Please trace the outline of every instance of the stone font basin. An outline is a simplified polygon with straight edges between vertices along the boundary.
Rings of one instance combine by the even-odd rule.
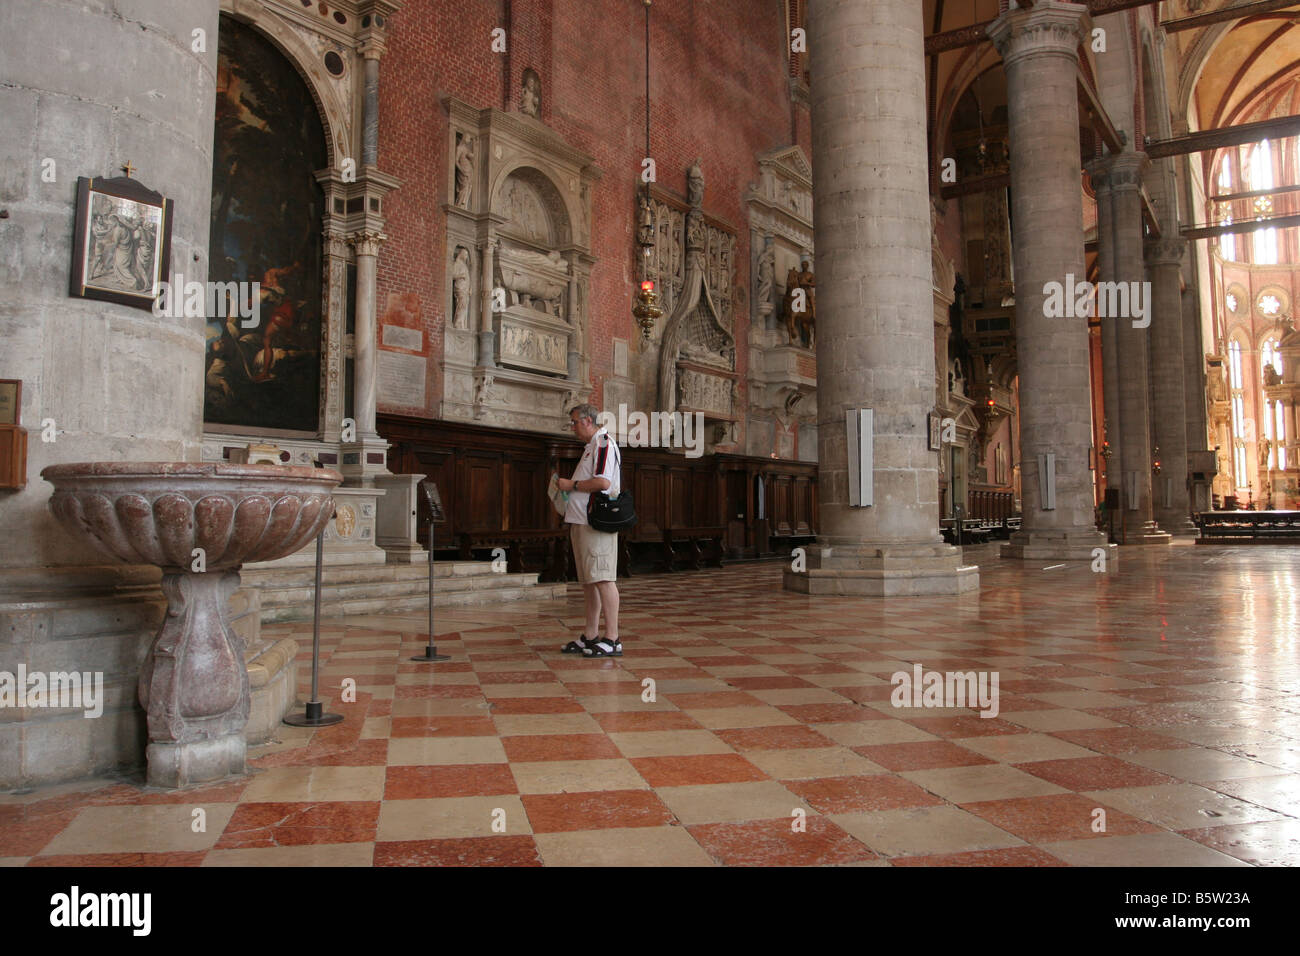
[[[148,778],[150,785],[177,787],[245,772],[244,729],[249,714],[250,694],[242,640],[227,622],[227,603],[239,584],[238,568],[245,562],[272,560],[298,551],[320,533],[335,511],[331,493],[343,480],[338,472],[304,467],[202,463],[99,462],[51,465],[40,473],[55,489],[48,506],[61,525],[84,543],[123,563],[156,565],[163,570],[162,587],[168,601],[167,615],[139,675],[139,698],[149,715]]]

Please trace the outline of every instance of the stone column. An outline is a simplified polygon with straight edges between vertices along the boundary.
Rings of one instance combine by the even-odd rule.
[[[1147,261],[1152,281],[1151,372],[1154,398],[1153,419],[1155,441],[1160,450],[1161,473],[1153,478],[1155,514],[1160,526],[1171,534],[1191,535],[1198,533],[1189,516],[1190,507],[1182,326],[1181,264],[1188,243],[1180,238],[1163,238],[1147,246]],[[1169,234],[1178,228],[1176,221],[1164,228]]]
[[[494,238],[485,243],[482,254],[481,313],[481,323],[479,335],[479,352],[478,365],[485,367],[495,367],[495,351],[493,321],[494,269],[495,250],[500,241]]]
[[[803,572],[787,571],[785,587],[803,592],[884,595],[952,593],[978,588],[978,568],[962,566],[958,550],[942,543],[938,533],[937,458],[928,448],[927,417],[934,403],[934,356],[922,10],[916,0],[817,0],[809,7],[812,113],[817,304],[820,535]],[[874,409],[874,473],[862,477],[873,484],[873,506],[850,506],[846,409]]]
[[[1087,317],[1047,317],[1045,306],[1049,285],[1085,277],[1081,204],[1079,191],[1080,147],[1077,99],[1077,51],[1083,7],[1058,0],[1040,0],[1032,10],[1009,10],[990,26],[989,33],[1004,60],[1007,75],[1016,302],[1016,327],[1020,382],[1020,426],[1022,449],[1022,528],[1002,550],[1003,556],[1033,560],[1090,559],[1095,548],[1106,547],[1104,536],[1095,530],[1093,489],[1087,461],[1091,440]],[[1055,507],[1048,511],[1040,489],[1040,472],[1054,455]]]
[[[1118,352],[1119,396],[1122,422],[1120,451],[1122,503],[1126,518],[1125,544],[1168,544],[1171,539],[1155,522],[1153,503],[1153,436],[1151,428],[1150,348],[1151,300],[1143,266],[1143,219],[1141,191],[1143,172],[1150,163],[1145,154],[1127,152],[1109,157],[1115,273],[1107,278],[1119,284],[1120,288],[1114,295],[1099,289],[1097,309],[1116,314],[1115,326]],[[1145,306],[1146,314],[1139,316],[1139,303]]]
[[[377,368],[376,323],[376,277],[379,246],[387,237],[382,234],[367,231],[353,234],[348,240],[354,247],[356,258],[356,292],[355,301],[353,410],[359,439],[376,437],[376,386]]]
[[[382,51],[382,43],[365,43],[362,48],[364,59],[364,90],[362,116],[362,164],[366,166],[377,165],[379,122],[379,62]]]
[[[1103,398],[1104,414],[1103,429],[1104,441],[1108,442],[1111,456],[1104,469],[1107,490],[1120,488],[1120,449],[1122,445],[1122,420],[1119,396],[1119,371],[1116,320],[1112,317],[1099,319],[1101,330]],[[1115,252],[1114,248],[1112,197],[1108,166],[1105,161],[1095,161],[1087,167],[1095,193],[1098,217],[1098,270],[1101,277],[1110,278],[1114,273]]]

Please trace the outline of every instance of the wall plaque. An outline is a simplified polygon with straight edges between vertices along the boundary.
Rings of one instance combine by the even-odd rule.
[[[409,328],[391,324],[383,324],[382,329],[382,344],[386,346],[414,351],[423,351],[423,330]]]
[[[392,405],[422,408],[425,404],[425,361],[423,357],[380,350],[378,354],[378,367],[377,390],[379,400]]]

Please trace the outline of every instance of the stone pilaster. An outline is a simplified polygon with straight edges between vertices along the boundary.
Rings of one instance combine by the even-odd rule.
[[[1161,527],[1171,534],[1196,534],[1196,528],[1190,519],[1190,494],[1188,482],[1188,450],[1185,424],[1186,414],[1183,358],[1181,266],[1188,242],[1180,238],[1165,238],[1149,244],[1146,253],[1152,285],[1151,366],[1154,438],[1160,450],[1161,472],[1152,478],[1155,515]],[[1176,221],[1165,230],[1178,228]]]
[[[489,239],[484,245],[482,250],[481,319],[479,334],[479,350],[478,365],[489,368],[495,367],[495,334],[493,324],[493,317],[495,253],[500,241],[496,239]]]
[[[927,448],[927,416],[935,402],[922,10],[914,0],[818,0],[809,7],[808,27],[812,74],[813,191],[817,277],[820,537],[809,553],[806,572],[786,572],[785,587],[803,592],[887,595],[954,593],[978,587],[978,569],[961,566],[959,551],[942,543],[938,533],[937,456]],[[872,482],[874,505],[858,508],[849,503],[849,468],[845,412],[853,407],[874,409],[874,472],[863,479]]]
[[[1109,443],[1110,461],[1105,462],[1104,471],[1107,489],[1120,489],[1120,449],[1122,445],[1122,420],[1119,395],[1118,343],[1116,321],[1113,317],[1099,319],[1101,330],[1104,425],[1104,440]],[[1113,214],[1108,166],[1104,161],[1095,161],[1087,167],[1095,195],[1098,218],[1098,271],[1103,278],[1114,274]]]
[[[340,469],[349,485],[373,486],[373,476],[387,473],[386,456],[388,445],[376,432],[377,370],[378,349],[376,331],[376,278],[379,247],[387,237],[379,232],[364,230],[350,236],[348,240],[354,249],[356,258],[356,282],[353,384],[353,415],[356,432],[354,441],[342,443],[342,461]]]
[[[1070,275],[1082,281],[1085,271],[1079,180],[1080,143],[1077,98],[1077,50],[1084,7],[1055,0],[1040,0],[1032,10],[1008,10],[988,30],[1004,61],[1007,76],[1016,302],[1017,353],[1019,357],[1023,527],[1002,550],[1003,557],[1031,559],[1088,559],[1106,542],[1093,523],[1094,494],[1087,460],[1091,441],[1087,317],[1048,317],[1045,306],[1051,283],[1067,284]],[[1054,465],[1054,508],[1049,509],[1040,488],[1051,480],[1041,472],[1050,460]]]

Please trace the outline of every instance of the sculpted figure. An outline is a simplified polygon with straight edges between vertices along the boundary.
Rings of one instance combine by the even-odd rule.
[[[454,256],[452,271],[453,319],[456,329],[469,329],[468,316],[470,301],[470,274],[468,249],[459,246]]]
[[[456,205],[462,208],[468,208],[473,185],[475,137],[466,134],[461,136],[460,140],[457,145],[455,163],[456,195],[455,199]]]
[[[815,277],[811,270],[810,260],[804,258],[799,269],[790,269],[787,276],[787,287],[783,302],[783,315],[791,344],[797,344],[811,348],[815,340]],[[803,290],[803,295],[799,296],[796,290]]]

